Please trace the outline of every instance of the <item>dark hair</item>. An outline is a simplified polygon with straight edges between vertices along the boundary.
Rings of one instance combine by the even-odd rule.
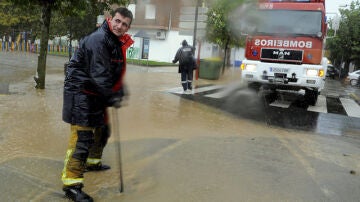
[[[118,13],[124,17],[130,18],[131,19],[130,24],[131,24],[133,19],[133,15],[131,11],[125,7],[120,7],[116,9],[115,9],[112,14],[113,18],[117,12]]]

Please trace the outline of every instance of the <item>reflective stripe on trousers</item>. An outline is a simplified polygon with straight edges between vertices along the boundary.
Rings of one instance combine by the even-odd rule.
[[[107,125],[100,127],[96,128],[90,127],[86,127],[75,125],[71,125],[71,133],[67,151],[64,162],[64,167],[62,173],[62,181],[65,186],[83,183],[83,176],[85,169],[85,165],[97,164],[101,163],[101,159],[104,148],[110,135],[110,131]]]
[[[85,168],[86,159],[88,154],[89,145],[90,141],[83,140],[79,140],[79,132],[86,133],[91,136],[87,139],[93,139],[90,134],[93,134],[93,128],[89,127],[84,127],[76,125],[71,125],[71,132],[67,150],[64,162],[64,167],[62,173],[62,181],[64,185],[68,185],[81,184],[83,183],[83,175]],[[83,155],[75,155],[78,153],[83,153]],[[81,138],[84,139],[86,138]]]

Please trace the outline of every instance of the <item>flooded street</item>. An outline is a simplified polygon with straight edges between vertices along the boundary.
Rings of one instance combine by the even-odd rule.
[[[128,64],[126,79],[130,94],[127,105],[118,110],[125,192],[119,194],[119,165],[116,143],[117,138],[113,134],[104,152],[103,162],[112,167],[109,171],[85,174],[85,191],[94,197],[94,201],[153,202],[213,202],[224,201],[228,202],[247,201],[359,201],[360,195],[360,135],[357,130],[346,136],[319,134],[315,132],[291,129],[276,126],[235,115],[212,106],[196,101],[196,95],[190,99],[167,92],[172,88],[180,87],[180,76],[177,72],[177,67],[142,67]],[[46,82],[46,90],[36,90],[33,78],[37,64],[36,54],[0,53],[0,75],[1,83],[9,85],[8,93],[0,93],[0,192],[2,201],[64,201],[60,176],[62,170],[70,129],[61,119],[63,83],[63,64],[67,61],[66,57],[48,56]],[[196,80],[194,86],[219,85],[240,79],[239,70],[227,70],[220,80]]]

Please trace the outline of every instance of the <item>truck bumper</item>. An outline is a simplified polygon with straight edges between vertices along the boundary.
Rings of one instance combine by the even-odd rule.
[[[291,89],[295,90],[311,88],[319,91],[323,89],[325,83],[326,65],[309,65],[303,64],[299,65],[295,64],[271,63],[249,60],[244,60],[242,68],[242,79],[248,82],[253,83],[259,83],[265,85],[271,85],[277,88]]]

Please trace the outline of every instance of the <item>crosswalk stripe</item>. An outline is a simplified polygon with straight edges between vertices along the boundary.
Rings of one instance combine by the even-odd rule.
[[[183,88],[181,87],[176,87],[178,88],[173,88],[166,91],[170,93],[182,94],[183,92]]]
[[[167,92],[179,94],[194,94],[208,91],[215,90],[221,88],[225,87],[223,86],[225,85],[214,85],[210,86],[203,87],[192,89],[192,90],[185,93],[184,92],[182,87],[175,88],[168,90],[167,91]],[[221,98],[220,96],[219,98]]]
[[[360,118],[360,106],[353,99],[345,98],[339,98],[341,104],[346,112],[348,116],[358,118]],[[222,88],[226,87],[223,85],[213,85],[211,86],[207,86],[193,89],[193,90],[186,93],[183,92],[183,88],[181,87],[175,88],[168,90],[167,91],[167,92],[179,94],[193,94],[205,92]],[[329,113],[327,103],[327,97],[323,95],[319,95],[318,97],[317,104],[314,106],[309,106],[307,107],[307,111],[319,112],[320,113]],[[269,106],[284,108],[289,108],[293,102],[291,101],[281,99],[278,99],[269,104]],[[203,95],[204,97],[208,97],[218,99],[222,98],[229,95],[232,91],[225,89],[223,89],[219,91],[214,93]]]
[[[223,91],[220,91],[220,92],[212,94],[206,95],[205,94],[206,97],[217,98],[217,99],[225,97],[227,94],[228,96],[228,93]]]
[[[212,85],[214,86],[209,86],[198,88],[193,89],[193,93],[199,93],[208,91],[213,90],[220,89],[218,88],[222,88],[225,86],[223,85]]]
[[[314,106],[310,106],[306,109],[309,111],[318,112],[327,113],[327,110],[326,97],[322,95],[319,95],[318,97],[317,104]]]
[[[291,103],[290,101],[282,100],[275,100],[275,101],[269,104],[271,106],[285,108],[290,108],[288,107],[292,104]]]
[[[228,91],[219,91],[219,92],[211,94],[205,95],[206,97],[217,98],[217,99],[222,98],[230,94],[229,93]]]
[[[207,97],[215,98],[217,99],[225,97],[239,90],[239,86],[240,84],[236,82],[234,82],[234,83],[226,85],[227,86],[221,85],[218,86],[223,87],[223,89],[222,89],[218,92],[211,94],[204,95]]]
[[[360,107],[354,100],[350,99],[340,98],[340,100],[348,116],[353,117],[355,117],[360,118]]]

